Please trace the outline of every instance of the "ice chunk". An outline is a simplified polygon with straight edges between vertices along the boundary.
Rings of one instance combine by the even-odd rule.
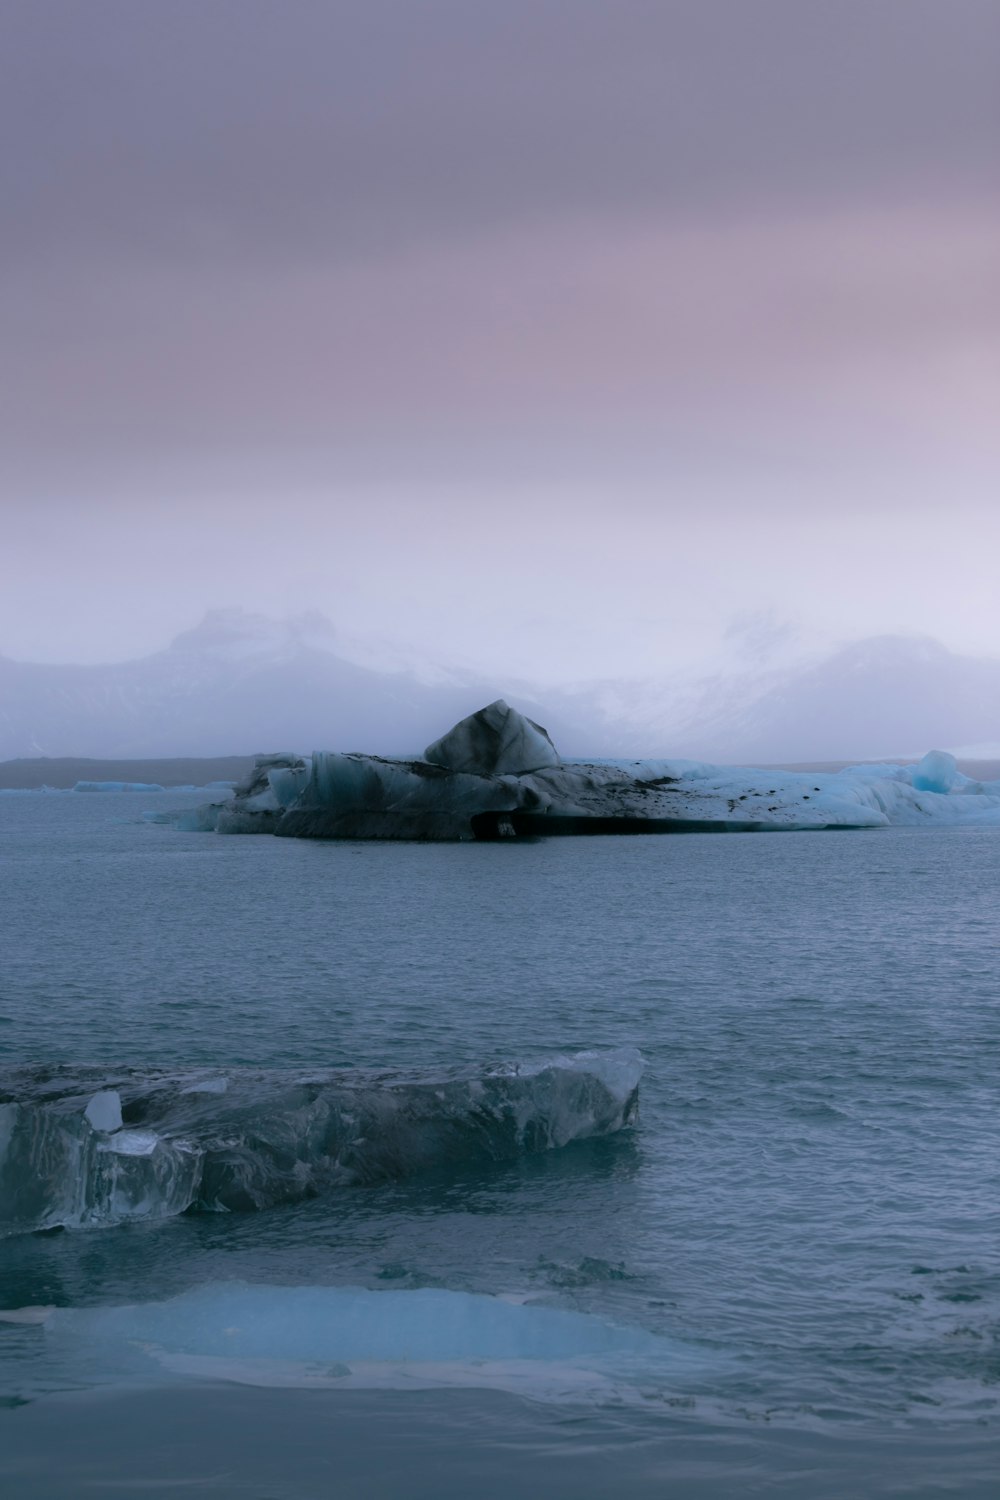
[[[78,1227],[171,1216],[195,1206],[207,1211],[252,1211],[301,1201],[361,1184],[479,1163],[484,1166],[624,1130],[635,1122],[642,1060],[637,1052],[583,1053],[475,1070],[446,1068],[427,1073],[350,1070],[235,1070],[228,1075],[154,1074],[123,1083],[127,1113],[140,1124],[122,1125],[122,1097],[112,1088],[93,1095],[84,1110],[83,1080],[69,1077],[61,1094],[45,1069],[36,1084],[19,1074],[20,1098],[0,1104],[0,1235],[54,1227]]]
[[[546,730],[508,706],[504,700],[499,699],[460,722],[425,751],[425,760],[451,770],[480,775],[519,775],[560,764],[560,759]]]
[[[130,1130],[121,1129],[111,1135],[102,1148],[122,1156],[151,1156],[161,1141],[154,1131]]]
[[[84,1111],[81,1099],[52,1097],[50,1084],[42,1087],[42,1099],[26,1098],[0,1106],[0,1176],[0,1235],[51,1228],[120,1223],[135,1218],[160,1218],[182,1213],[196,1198],[202,1156],[182,1140],[166,1141],[154,1130],[123,1129],[119,1092],[108,1089],[94,1095]]]
[[[91,1098],[84,1112],[86,1119],[95,1130],[108,1133],[120,1130],[122,1126],[122,1108],[120,1094],[115,1090],[104,1090],[97,1093]]]
[[[912,771],[912,784],[915,789],[945,794],[952,790],[960,776],[955,758],[951,754],[941,751],[929,751]]]

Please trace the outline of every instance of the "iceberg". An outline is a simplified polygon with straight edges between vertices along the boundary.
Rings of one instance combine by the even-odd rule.
[[[228,801],[145,815],[149,821],[170,823],[182,832],[259,833],[321,839],[488,840],[573,834],[735,832],[971,824],[1000,826],[1000,781],[978,782],[963,775],[948,752],[932,750],[916,765],[868,764],[828,773],[731,766],[676,759],[562,761],[545,730],[499,700],[464,719],[413,761],[322,750],[305,757],[287,751],[260,757]]]
[[[219,1212],[252,1211],[303,1201],[325,1193],[434,1170],[500,1162],[623,1131],[636,1122],[642,1058],[632,1049],[584,1052],[476,1070],[446,1069],[434,1073],[337,1070],[235,1070],[230,1073],[127,1073],[111,1080],[22,1068],[0,1075],[0,1234],[98,1226],[174,1216],[190,1209]]]

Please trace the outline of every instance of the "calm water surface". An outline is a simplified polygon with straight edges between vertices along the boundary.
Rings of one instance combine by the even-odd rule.
[[[512,1309],[569,1311],[657,1342],[641,1373],[601,1391],[263,1391],[202,1380],[192,1407],[192,1377],[125,1365],[96,1338],[41,1325],[0,1324],[0,1471],[17,1495],[57,1495],[136,1485],[167,1419],[188,1436],[157,1468],[161,1493],[252,1496],[518,1494],[993,1494],[1000,1467],[1000,1021],[997,944],[1000,837],[991,829],[574,840],[506,845],[376,846],[182,834],[141,821],[142,809],[191,803],[190,795],[0,796],[0,1076],[21,1065],[55,1064],[90,1081],[119,1069],[476,1068],[586,1049],[639,1048],[646,1062],[636,1129],[495,1165],[443,1162],[430,1172],[251,1213],[187,1214],[159,1222],[12,1236],[0,1242],[0,1306],[99,1310],[176,1298],[180,1328],[196,1289],[269,1288],[280,1324],[288,1289],[361,1288],[501,1295]],[[235,1454],[262,1401],[275,1425],[275,1450],[242,1475]],[[334,1431],[340,1460],[334,1484],[328,1468]],[[378,1432],[395,1432],[391,1461]]]

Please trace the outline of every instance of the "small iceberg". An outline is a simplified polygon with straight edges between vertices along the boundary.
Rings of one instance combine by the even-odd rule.
[[[80,780],[73,786],[72,791],[78,793],[159,793],[167,790],[162,785],[153,783],[145,783],[121,781],[102,781]]]

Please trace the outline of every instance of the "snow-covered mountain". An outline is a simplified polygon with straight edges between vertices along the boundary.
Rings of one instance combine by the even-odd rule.
[[[455,721],[504,692],[534,718],[543,710],[534,698],[504,684],[457,673],[373,669],[340,653],[335,628],[316,612],[280,621],[239,610],[215,610],[161,651],[134,661],[94,666],[19,663],[0,656],[0,759],[66,755],[99,757],[208,756],[269,751],[279,747],[361,749],[391,754],[416,753]],[[577,731],[563,716],[555,726],[565,739]]]
[[[800,761],[917,756],[935,745],[971,756],[995,757],[1000,736],[1000,661],[960,656],[929,638],[882,636],[858,641],[769,685],[750,702],[712,716],[706,713],[684,728],[687,747],[703,746],[699,753],[713,758],[731,745],[738,746],[740,759]]]
[[[584,700],[597,699],[606,737],[615,740],[614,754],[631,754],[635,745],[645,754],[664,754],[727,763],[758,764],[918,757],[931,747],[947,748],[966,757],[991,759],[1000,756],[1000,660],[959,656],[930,638],[881,636],[858,641],[822,656],[775,668],[766,665],[721,671],[699,680],[609,684],[583,692],[576,706],[577,717],[588,718]]]
[[[241,611],[213,611],[164,650],[135,661],[99,666],[50,666],[0,659],[0,759],[45,755],[116,757],[246,754],[280,748],[358,749],[392,755],[418,752],[456,720],[500,696],[547,727],[563,755],[678,756],[742,764],[916,756],[933,746],[989,757],[1000,754],[1000,661],[955,655],[933,640],[883,636],[858,642],[813,660],[751,661],[738,652],[713,676],[592,684],[559,691],[479,675],[400,664],[380,670],[318,613],[279,621]]]

